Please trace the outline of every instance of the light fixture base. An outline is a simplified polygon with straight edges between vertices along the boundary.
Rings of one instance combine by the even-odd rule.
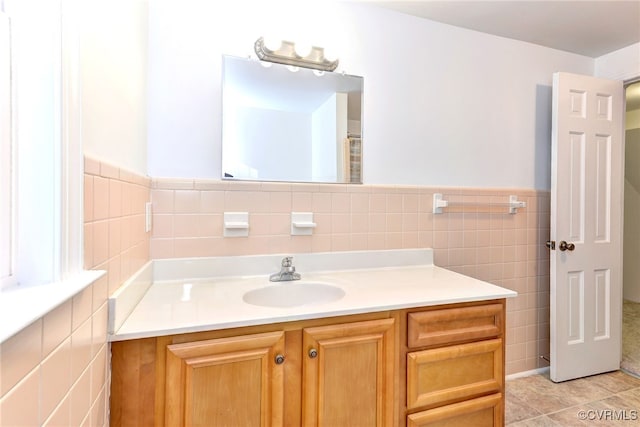
[[[293,42],[287,41],[282,41],[280,47],[276,50],[271,50],[266,47],[264,43],[264,38],[260,37],[254,44],[255,52],[260,60],[283,64],[308,68],[325,71],[333,71],[338,67],[339,60],[331,61],[327,60],[324,56],[324,48],[313,46],[309,54],[303,57],[299,55],[295,52],[295,46]]]

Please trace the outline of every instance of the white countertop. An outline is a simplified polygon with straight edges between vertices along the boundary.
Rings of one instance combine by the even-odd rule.
[[[269,282],[268,274],[240,277],[221,276],[212,278],[198,277],[160,281],[156,278],[154,283],[148,287],[137,304],[110,336],[110,340],[114,341],[263,324],[426,306],[514,297],[516,292],[432,265],[432,253],[422,250],[416,254],[424,259],[423,263],[412,261],[404,265],[391,261],[392,267],[363,268],[308,272],[298,267],[298,272],[302,274],[302,280],[293,282],[300,286],[313,282],[327,283],[344,289],[345,295],[336,301],[283,308],[266,307],[249,304],[243,301],[243,295],[250,290],[289,282]],[[389,259],[388,255],[376,260],[376,254],[385,255],[381,250],[372,255],[368,252],[359,252],[372,263],[380,265],[380,259]],[[302,264],[309,268],[313,264],[303,258]],[[279,257],[269,256],[271,261]]]

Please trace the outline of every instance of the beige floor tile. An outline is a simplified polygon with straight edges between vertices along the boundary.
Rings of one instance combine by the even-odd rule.
[[[541,414],[553,413],[581,402],[565,390],[569,387],[563,383],[557,384],[549,380],[546,376],[540,375],[534,375],[527,377],[515,380],[516,384],[507,383],[507,391],[514,395]]]
[[[505,423],[508,424],[514,423],[520,421],[538,417],[543,414],[530,406],[525,402],[509,391],[507,391],[506,396]]]
[[[636,425],[640,424],[640,420],[639,416],[637,403],[632,403],[627,399],[619,395],[615,395],[608,398],[589,404],[588,419],[592,421],[593,425],[599,426]]]
[[[511,427],[562,427],[562,425],[557,423],[548,417],[546,416],[540,416],[538,417],[518,422],[511,424],[507,424]]]
[[[580,405],[572,407],[547,415],[551,419],[560,425],[566,427],[593,426],[593,421],[588,419],[582,419],[585,417],[581,414],[589,414],[589,405]]]
[[[595,383],[596,377],[590,377],[588,378],[583,378],[556,384],[554,388],[556,392],[566,396],[570,396],[571,400],[578,404],[586,403],[605,398],[611,395],[611,391]]]
[[[552,382],[547,373],[506,381],[506,399],[505,424],[511,427],[550,426],[595,426],[640,425],[640,379],[620,371],[559,383]]]
[[[621,371],[617,371],[599,375],[585,379],[586,380],[613,393],[617,393],[634,388],[640,387],[640,378],[636,378]]]
[[[621,367],[629,372],[640,375],[640,303],[625,300],[623,306],[623,325],[622,332],[623,342]]]
[[[622,392],[617,395],[621,397],[627,402],[635,406],[640,414],[640,387],[638,387]]]

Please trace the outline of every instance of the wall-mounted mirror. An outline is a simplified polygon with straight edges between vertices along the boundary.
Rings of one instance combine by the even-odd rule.
[[[222,115],[222,167],[223,179],[273,181],[361,183],[362,141],[361,137],[363,82],[362,77],[329,72],[323,72],[248,59],[226,56],[223,58]]]

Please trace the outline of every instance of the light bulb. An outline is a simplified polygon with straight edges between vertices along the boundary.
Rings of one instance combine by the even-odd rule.
[[[263,43],[265,47],[269,50],[274,51],[278,50],[281,46],[281,40],[275,38],[271,36],[267,37],[263,37]]]
[[[304,41],[300,42],[297,42],[296,45],[295,50],[297,54],[301,57],[305,58],[306,57],[310,54],[312,49],[312,45],[309,43],[307,43]]]
[[[324,56],[328,61],[332,62],[336,60],[337,58],[337,54],[335,50],[331,47],[325,47],[324,50]]]

